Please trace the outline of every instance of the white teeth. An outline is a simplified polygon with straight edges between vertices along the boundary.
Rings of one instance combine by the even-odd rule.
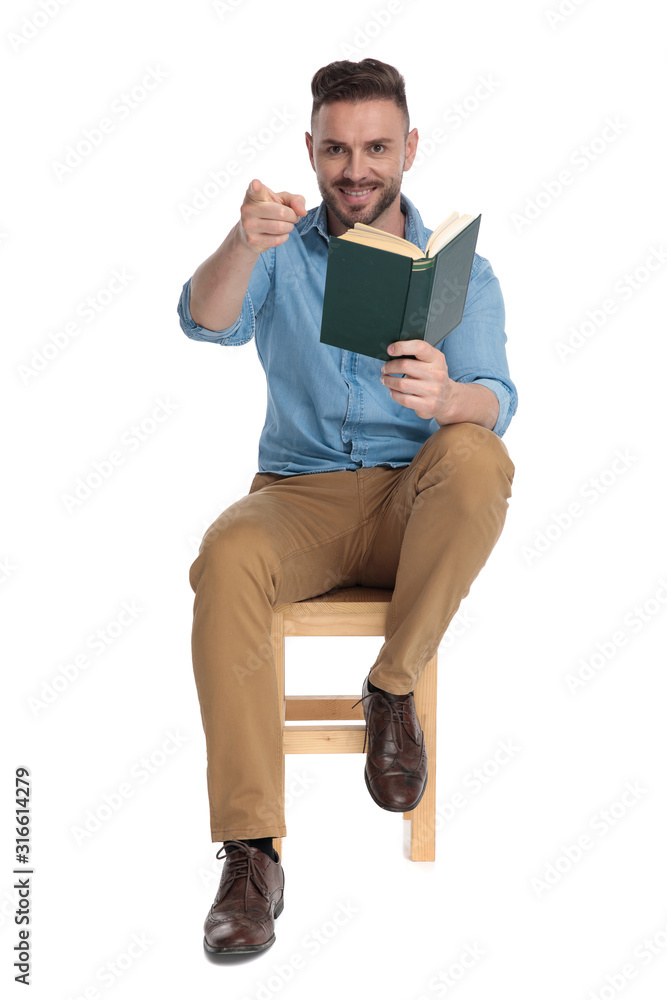
[[[344,194],[355,197],[361,197],[369,193],[371,189],[364,189],[360,191],[352,191],[344,189]]]

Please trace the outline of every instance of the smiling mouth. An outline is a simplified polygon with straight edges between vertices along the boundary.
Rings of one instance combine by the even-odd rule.
[[[373,187],[358,189],[338,188],[345,200],[349,200],[350,203],[361,202],[368,199],[376,189],[374,185]]]

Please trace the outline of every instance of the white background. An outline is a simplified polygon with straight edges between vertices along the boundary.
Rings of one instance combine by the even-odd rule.
[[[664,686],[667,557],[664,541],[664,311],[667,235],[664,194],[664,38],[651,0],[563,2],[561,20],[549,16],[559,2],[338,1],[335,5],[242,0],[232,4],[71,0],[47,17],[28,0],[2,6],[3,200],[0,222],[4,313],[2,517],[0,540],[3,649],[0,949],[3,981],[14,976],[12,775],[19,764],[31,768],[33,789],[32,994],[36,998],[180,996],[245,998],[379,995],[407,1000],[436,996],[653,1000],[664,995],[667,978],[666,824]],[[221,870],[209,841],[204,742],[190,659],[191,592],[187,574],[205,527],[250,487],[265,408],[264,378],[253,345],[227,349],[186,339],[175,311],[182,284],[231,229],[250,178],[304,194],[309,208],[321,200],[305,149],[312,73],[331,60],[370,56],[394,63],[405,76],[411,119],[430,154],[404,178],[404,188],[431,229],[453,209],[483,211],[478,251],[493,264],[506,299],[509,367],[519,390],[519,409],[504,439],[518,470],[505,532],[460,611],[460,634],[442,644],[439,668],[437,861],[426,865],[407,860],[401,817],[378,810],[364,789],[362,757],[288,757],[286,904],[272,949],[251,961],[221,967],[204,958],[201,928]],[[287,684],[314,692],[333,668],[343,690],[357,691],[381,642],[290,640]],[[181,208],[232,159],[242,170],[187,223]],[[58,178],[56,165],[105,117],[113,124],[98,146]],[[116,450],[123,459],[88,497],[68,507],[64,497]],[[276,108],[294,118],[250,160],[247,142],[269,124]],[[117,109],[151,69],[154,88],[128,113]],[[595,666],[574,694],[565,681],[596,654]],[[562,358],[556,348],[587,322],[577,348]],[[87,837],[76,833],[97,809],[107,818]],[[105,303],[113,271],[125,272],[127,285]],[[493,763],[501,740],[517,747],[508,763]],[[102,310],[89,323],[79,309],[89,295]],[[134,434],[163,400],[162,421]],[[112,640],[98,653],[89,644],[98,628]],[[473,792],[469,773],[482,767],[485,784]],[[446,809],[457,791],[466,805]]]

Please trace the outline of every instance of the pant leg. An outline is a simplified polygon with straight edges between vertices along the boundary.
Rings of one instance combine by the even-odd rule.
[[[359,503],[355,472],[331,472],[285,477],[265,473],[255,477],[251,493],[227,509],[204,534],[199,554],[190,569],[190,581],[195,593],[192,638],[192,659],[207,747],[207,776],[212,840],[286,836],[282,784],[283,753],[281,723],[271,633],[273,607],[278,603],[305,599],[354,582],[367,524]]]
[[[425,443],[410,464],[395,481],[378,518],[362,580],[365,585],[390,586],[394,578],[394,593],[389,611],[385,642],[371,670],[371,682],[393,694],[404,694],[413,689],[426,663],[433,657],[450,622],[498,540],[504,524],[515,469],[504,443],[495,433],[479,425],[465,422],[440,427]]]

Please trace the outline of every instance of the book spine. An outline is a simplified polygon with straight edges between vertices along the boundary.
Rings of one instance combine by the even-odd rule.
[[[436,254],[434,259],[436,263],[428,308],[428,315],[424,335],[425,340],[435,346],[459,325],[463,316],[481,218],[481,214],[456,237]]]
[[[400,340],[424,339],[435,272],[435,259],[415,262],[412,269],[404,313],[402,319]]]

